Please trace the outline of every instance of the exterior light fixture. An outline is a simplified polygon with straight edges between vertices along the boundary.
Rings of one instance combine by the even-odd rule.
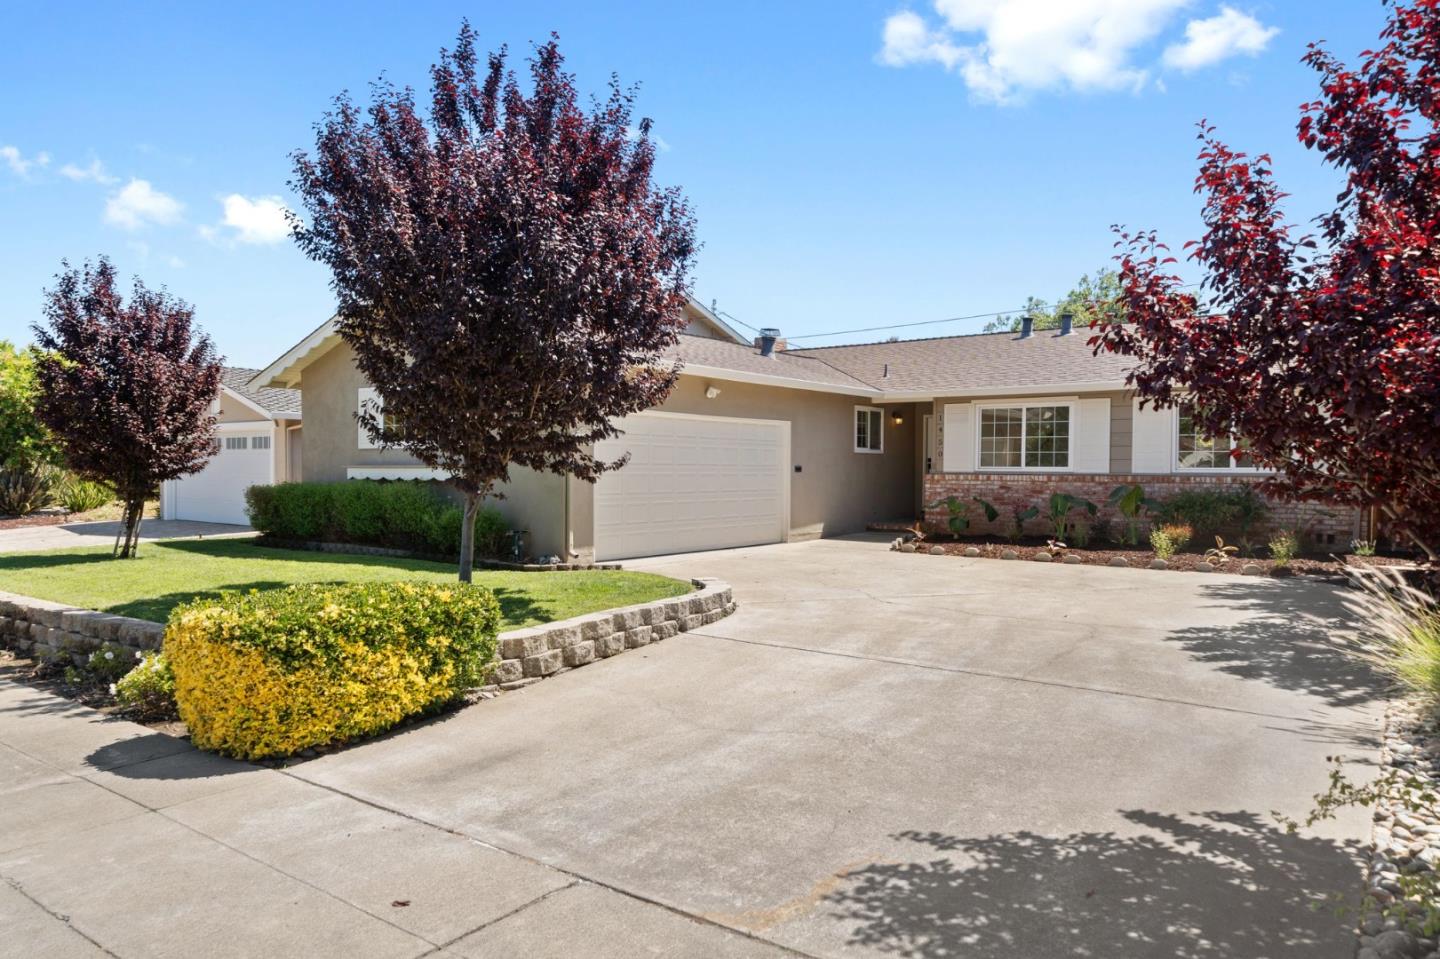
[[[898,426],[902,425],[904,421],[902,412],[897,409],[892,414],[893,425]]]

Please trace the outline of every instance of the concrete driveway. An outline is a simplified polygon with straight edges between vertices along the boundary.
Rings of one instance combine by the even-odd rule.
[[[119,521],[106,521],[17,527],[0,531],[0,553],[27,552],[73,547],[113,545],[122,525]],[[225,536],[249,535],[254,532],[249,526],[181,520],[152,520],[142,522],[140,540],[145,541],[181,538],[211,538]]]
[[[726,578],[741,610],[713,626],[613,658],[375,742],[274,773],[184,752],[152,758],[163,737],[137,735],[77,758],[36,694],[12,689],[0,702],[0,739],[35,780],[58,780],[43,813],[0,816],[0,872],[17,898],[9,914],[56,935],[73,933],[122,955],[292,955],[554,955],[1276,957],[1353,957],[1348,923],[1312,902],[1360,889],[1356,845],[1369,834],[1363,809],[1294,838],[1275,825],[1271,810],[1302,816],[1325,785],[1328,755],[1372,758],[1382,709],[1373,681],[1331,648],[1341,612],[1336,591],[1322,583],[903,555],[861,538],[631,562],[628,567]],[[91,805],[75,780],[139,808]],[[27,810],[26,796],[11,791],[5,808]]]

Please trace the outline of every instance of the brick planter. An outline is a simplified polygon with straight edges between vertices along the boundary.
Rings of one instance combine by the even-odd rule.
[[[1148,498],[1162,500],[1181,492],[1199,490],[1233,491],[1252,484],[1244,478],[1211,475],[1039,474],[933,473],[924,476],[925,523],[939,530],[945,530],[948,514],[943,506],[933,508],[929,505],[953,496],[969,504],[977,496],[995,506],[1002,515],[993,523],[987,522],[980,508],[971,504],[969,533],[1005,535],[1010,529],[1012,507],[1035,505],[1042,514],[1024,525],[1028,535],[1046,535],[1051,528],[1046,516],[1048,499],[1053,492],[1071,493],[1099,505],[1098,519],[1108,519],[1116,530],[1123,528],[1124,517],[1104,503],[1116,486],[1142,485]],[[1348,545],[1352,537],[1360,536],[1364,525],[1361,511],[1352,507],[1266,500],[1270,510],[1268,529],[1300,530],[1314,546]],[[1077,511],[1071,518],[1079,518],[1085,515]]]

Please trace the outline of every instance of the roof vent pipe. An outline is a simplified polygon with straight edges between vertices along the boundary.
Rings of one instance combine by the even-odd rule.
[[[1059,336],[1066,336],[1072,334],[1073,324],[1073,314],[1069,311],[1065,311],[1060,316],[1060,327]]]
[[[782,350],[784,341],[780,341],[780,330],[776,328],[762,328],[756,341],[757,347],[761,356],[772,356],[778,342],[782,342]]]
[[[1033,333],[1034,316],[1027,314],[1022,319],[1021,324],[1020,339],[1029,338]]]

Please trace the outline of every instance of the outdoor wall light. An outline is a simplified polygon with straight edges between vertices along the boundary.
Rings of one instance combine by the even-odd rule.
[[[900,426],[904,422],[902,413],[898,410],[892,413],[892,421],[895,426]]]
[[[713,385],[707,385],[705,392],[705,397],[712,400],[718,397],[721,393],[721,389]]]

